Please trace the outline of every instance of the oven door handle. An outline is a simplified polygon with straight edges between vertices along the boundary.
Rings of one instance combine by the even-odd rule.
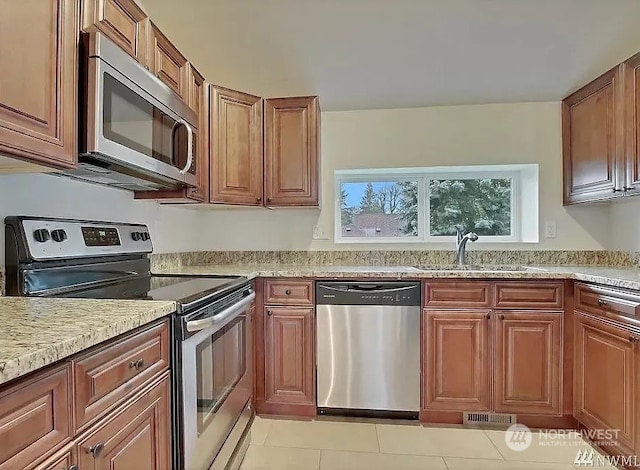
[[[222,321],[234,316],[238,316],[256,297],[255,292],[252,292],[251,294],[233,305],[212,316],[196,320],[188,321],[186,324],[186,330],[189,332],[194,332],[206,329]]]

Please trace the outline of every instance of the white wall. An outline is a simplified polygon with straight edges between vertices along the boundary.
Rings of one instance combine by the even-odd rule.
[[[0,218],[12,214],[84,218],[146,223],[150,225],[156,252],[218,250],[419,249],[452,248],[447,244],[335,245],[332,240],[312,240],[313,229],[316,224],[332,238],[334,205],[333,173],[335,169],[484,164],[538,163],[540,167],[540,222],[556,221],[558,236],[555,240],[547,240],[541,235],[539,244],[476,244],[472,249],[564,249],[571,250],[604,249],[626,246],[626,239],[614,245],[610,228],[609,206],[589,205],[566,208],[562,206],[561,132],[559,103],[510,104],[335,112],[322,113],[322,209],[218,209],[212,210],[162,206],[152,202],[134,201],[131,193],[47,175],[0,175]],[[615,216],[624,222],[628,214],[616,206]],[[639,240],[640,222],[628,239]],[[628,220],[634,220],[632,208]]]
[[[611,203],[611,230],[612,244],[613,248],[618,250],[640,252],[640,197],[636,196],[625,199],[617,200]]]

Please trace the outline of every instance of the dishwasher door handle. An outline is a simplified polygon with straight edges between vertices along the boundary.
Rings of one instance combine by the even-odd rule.
[[[376,285],[378,286],[355,285],[350,285],[345,288],[329,286],[327,285],[319,284],[319,288],[324,289],[340,292],[379,292],[383,293],[390,292],[399,292],[409,290],[416,289],[417,286],[413,285],[411,286],[395,287],[386,288],[382,286]]]

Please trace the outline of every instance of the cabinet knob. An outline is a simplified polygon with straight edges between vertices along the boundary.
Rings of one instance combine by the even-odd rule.
[[[256,200],[259,204],[260,203],[262,202],[262,197],[257,197]]]
[[[73,464],[68,467],[68,470],[78,470],[78,465],[74,464]]]
[[[623,190],[625,189],[618,188],[613,188],[613,193],[617,193],[625,191]]]
[[[129,367],[131,368],[135,368],[136,370],[140,370],[145,367],[144,366],[145,364],[143,359],[137,359],[139,360],[132,361],[129,363]]]
[[[145,65],[144,68],[147,70],[149,70],[149,65]]]
[[[489,313],[488,312],[485,316],[486,319],[491,319],[491,314]]]
[[[604,306],[608,305],[608,302],[607,301],[602,299],[598,299],[597,302],[599,306]]]
[[[505,319],[505,315],[503,314],[501,314],[498,316],[500,320],[504,320]]]
[[[640,341],[639,337],[631,336],[630,335],[629,340],[632,343],[636,343]]]
[[[271,198],[267,198],[266,201],[268,203],[272,202],[271,201]]]
[[[90,453],[94,458],[94,459],[99,457],[104,448],[104,444],[102,442],[98,442],[98,443],[88,449],[88,453]]]
[[[285,293],[287,296],[291,295],[291,290],[289,289],[288,288],[285,292]]]
[[[270,316],[272,315],[272,311],[271,310],[267,310],[267,315]]]

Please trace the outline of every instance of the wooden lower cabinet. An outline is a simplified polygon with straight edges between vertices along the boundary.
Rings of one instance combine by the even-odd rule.
[[[76,447],[72,444],[43,463],[35,467],[35,470],[79,470],[77,464]]]
[[[618,429],[617,442],[621,448],[607,449],[616,453],[621,452],[631,454],[640,450],[638,427],[640,426],[640,352],[638,346],[638,336],[621,327],[613,326],[581,312],[577,311],[575,324],[574,417],[585,426],[592,429]]]
[[[494,313],[495,335],[493,410],[497,412],[562,415],[561,395],[562,385],[562,326],[563,312],[544,312],[504,311]]]
[[[264,344],[265,393],[264,400],[267,407],[267,412],[277,412],[275,406],[283,405],[282,410],[299,410],[301,414],[315,413],[315,324],[314,307],[303,307],[279,306],[275,307],[267,306],[264,313],[265,317],[264,324],[265,331]],[[293,408],[286,407],[293,404]]]
[[[167,372],[163,379],[145,393],[131,401],[121,412],[80,438],[77,444],[78,464],[80,469],[109,470],[148,469],[161,470],[171,468],[170,398],[170,380]]]
[[[424,366],[423,377],[423,408],[432,411],[486,411],[490,409],[489,329],[491,310],[464,310],[458,311],[424,310],[423,315],[423,362]]]

